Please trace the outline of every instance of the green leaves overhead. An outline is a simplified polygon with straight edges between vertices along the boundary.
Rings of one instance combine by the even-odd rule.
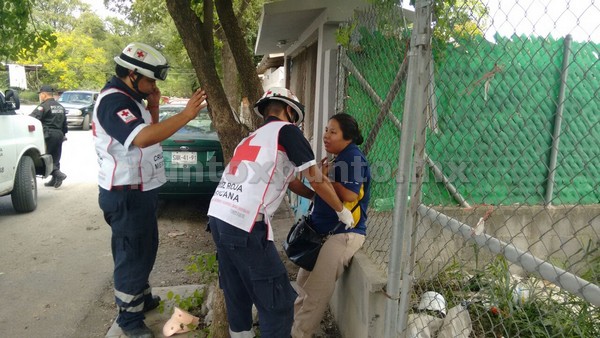
[[[59,88],[66,89],[99,89],[105,82],[109,75],[102,70],[107,63],[112,62],[112,60],[106,58],[104,50],[102,48],[95,46],[95,42],[91,37],[74,33],[57,33],[57,39],[58,43],[56,47],[49,51],[41,51],[36,58],[36,62],[44,65],[43,72],[51,79],[55,79],[50,83],[55,83]]]
[[[52,30],[47,28],[36,28],[34,24],[30,22],[31,15],[31,9],[29,1],[22,1],[0,0],[0,22],[2,22],[0,29],[0,59],[5,60],[12,60],[18,57],[23,58],[31,58],[38,50],[50,48],[56,46],[56,36],[54,36]]]

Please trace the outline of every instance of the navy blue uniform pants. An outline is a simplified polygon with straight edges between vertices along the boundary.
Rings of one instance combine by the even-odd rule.
[[[117,322],[121,328],[128,330],[138,327],[144,319],[143,308],[145,303],[152,298],[151,290],[148,280],[155,261],[158,248],[158,230],[156,213],[158,201],[158,189],[144,192],[138,190],[122,191],[110,191],[100,188],[99,203],[106,221],[111,227],[112,232],[111,243],[114,266],[114,276],[115,298],[119,311]]]
[[[47,136],[45,137],[46,149],[48,154],[52,155],[53,159],[53,169],[52,174],[60,170],[60,161],[62,153],[62,147],[64,136],[63,132],[57,129],[47,128]]]
[[[252,327],[252,304],[256,306],[259,316],[260,333],[262,338],[277,338],[290,337],[293,320],[293,305],[297,295],[290,283],[287,272],[272,241],[267,240],[267,225],[262,221],[255,223],[251,233],[237,228],[217,218],[209,217],[209,226],[217,248],[217,255],[219,266],[219,281],[224,293],[230,329],[235,332],[249,331]]]

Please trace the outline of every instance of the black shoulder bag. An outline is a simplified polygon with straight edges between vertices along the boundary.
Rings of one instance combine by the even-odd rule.
[[[303,215],[300,220],[293,225],[283,243],[283,247],[286,254],[291,261],[300,267],[308,271],[312,271],[318,257],[321,248],[329,236],[335,233],[339,227],[345,223],[340,222],[330,231],[326,234],[319,234],[314,229],[309,211],[308,215]],[[360,199],[351,211],[352,214],[359,205]],[[312,203],[310,209],[312,209]]]

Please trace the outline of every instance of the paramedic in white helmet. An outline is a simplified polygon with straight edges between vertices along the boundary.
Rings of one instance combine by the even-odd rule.
[[[255,336],[252,330],[252,304],[258,309],[261,338],[273,338],[290,337],[293,320],[293,306],[297,295],[290,283],[287,272],[279,256],[274,242],[271,219],[285,195],[288,187],[292,192],[303,195],[316,193],[337,212],[338,218],[348,226],[352,226],[354,221],[350,210],[344,207],[327,177],[322,175],[310,145],[297,125],[304,119],[304,107],[293,93],[284,87],[269,88],[255,106],[255,112],[264,118],[264,124],[240,142],[222,176],[219,184],[211,200],[208,212],[210,229],[217,248],[220,285],[224,292],[231,338],[250,338]],[[295,176],[301,172],[309,181],[314,193]]]
[[[111,244],[114,263],[114,284],[115,298],[119,313],[116,321],[127,337],[154,338],[153,332],[144,324],[144,313],[159,306],[160,298],[152,294],[149,282],[149,276],[154,264],[158,247],[158,232],[156,211],[158,199],[158,189],[166,180],[160,143],[197,116],[198,112],[207,105],[205,92],[201,90],[194,92],[185,108],[178,114],[159,123],[159,101],[161,93],[155,81],[166,79],[169,66],[164,56],[154,48],[142,43],[134,42],[125,47],[121,54],[114,58],[116,76],[112,77],[102,90],[98,98],[93,115],[93,133],[99,168],[98,180],[99,188],[99,204],[105,219],[112,231]]]

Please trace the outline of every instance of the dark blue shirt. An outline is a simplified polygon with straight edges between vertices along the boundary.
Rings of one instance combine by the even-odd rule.
[[[354,228],[345,231],[344,224],[337,228],[336,233],[353,232],[366,235],[367,210],[370,197],[370,191],[371,175],[369,165],[365,156],[354,143],[350,143],[347,147],[340,152],[333,162],[333,172],[330,176],[330,180],[340,183],[347,189],[359,195],[361,187],[365,193],[359,202],[360,214],[360,219],[358,223]],[[335,211],[321,198],[316,194],[313,209],[311,216],[317,232],[322,233],[326,233],[330,231],[338,224],[339,220]]]
[[[278,143],[280,146],[284,148],[289,160],[299,167],[305,163],[315,160],[315,157],[309,142],[304,136],[301,130],[296,126],[292,124],[289,124],[282,127],[279,132]],[[265,120],[265,124],[274,121],[281,121],[274,116],[270,116]]]
[[[97,110],[97,117],[99,122],[102,127],[110,136],[114,138],[122,144],[124,144],[130,134],[135,128],[144,123],[141,112],[138,105],[134,101],[141,103],[143,98],[140,94],[134,91],[125,84],[122,80],[114,75],[101,91],[113,88],[120,90],[121,92],[110,94],[100,100]],[[125,110],[127,110],[137,118],[130,122],[126,122],[120,117],[118,113]]]

